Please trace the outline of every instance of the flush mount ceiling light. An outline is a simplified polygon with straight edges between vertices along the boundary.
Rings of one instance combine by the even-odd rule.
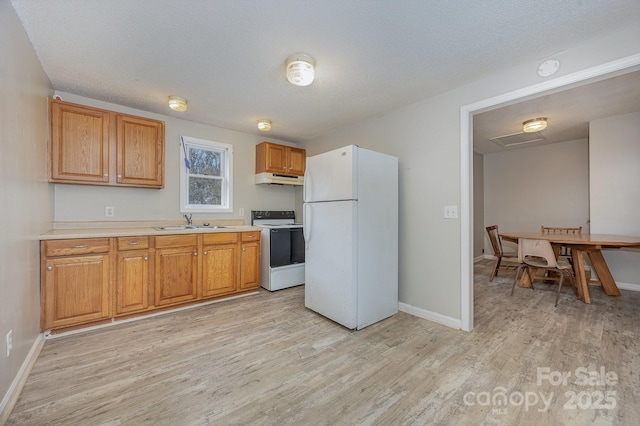
[[[299,53],[288,56],[286,63],[286,75],[289,82],[298,86],[308,86],[314,81],[314,70],[315,62],[313,58],[308,55]]]
[[[271,120],[264,119],[260,119],[259,121],[258,119],[258,129],[261,131],[270,131],[272,122],[271,121]]]
[[[187,110],[187,100],[181,97],[177,96],[169,96],[169,107],[174,110],[176,111],[183,112]]]
[[[541,117],[539,118],[531,119],[523,122],[523,131],[528,133],[535,132],[543,130],[547,127],[547,117]]]

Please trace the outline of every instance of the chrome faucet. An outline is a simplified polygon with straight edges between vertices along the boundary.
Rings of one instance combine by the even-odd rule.
[[[182,216],[186,219],[187,223],[188,226],[192,226],[192,214],[185,214]]]

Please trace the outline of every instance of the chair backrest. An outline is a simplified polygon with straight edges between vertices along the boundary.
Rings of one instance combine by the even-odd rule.
[[[494,225],[485,228],[488,234],[492,247],[495,256],[502,256],[503,252],[499,236],[498,229],[498,225]]]
[[[541,226],[541,231],[544,235],[544,233],[551,234],[570,234],[581,235],[582,227],[549,227]]]
[[[544,260],[547,265],[543,267],[556,268],[558,267],[553,249],[551,243],[547,240],[540,240],[520,238],[518,244],[518,260],[522,263],[528,263],[533,261],[532,265],[540,267],[542,266],[539,262],[540,260]]]

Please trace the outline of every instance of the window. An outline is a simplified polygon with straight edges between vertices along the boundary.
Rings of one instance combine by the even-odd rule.
[[[232,145],[182,136],[181,141],[180,165],[181,173],[180,184],[181,212],[232,212]]]

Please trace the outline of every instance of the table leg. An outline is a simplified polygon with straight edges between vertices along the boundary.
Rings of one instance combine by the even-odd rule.
[[[602,254],[600,250],[590,251],[589,250],[588,254],[592,264],[604,290],[607,295],[612,296],[620,296],[620,293],[610,271]]]
[[[583,251],[572,247],[572,253],[574,270],[576,275],[576,283],[580,300],[590,305],[590,297],[584,267],[584,262]]]
[[[529,277],[529,273],[528,273],[526,268],[524,268],[522,272],[522,276],[521,277],[519,286],[525,288],[530,288],[532,287],[532,283]],[[529,271],[531,275],[535,280],[535,274],[537,270],[538,269],[530,266]]]

